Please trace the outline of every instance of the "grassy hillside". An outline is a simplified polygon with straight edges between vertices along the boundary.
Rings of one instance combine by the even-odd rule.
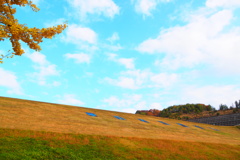
[[[117,159],[155,159],[238,159],[240,156],[240,130],[236,127],[214,126],[209,125],[164,118],[130,114],[124,113],[70,106],[8,98],[0,97],[0,159],[4,159],[4,157],[12,157],[13,160],[17,157],[29,157],[28,159],[39,157],[39,159],[53,159],[57,157],[61,159]],[[95,113],[98,117],[87,116],[85,112]],[[112,116],[121,116],[127,120],[118,120]],[[183,123],[189,127],[183,127],[175,123]],[[138,120],[140,118],[150,122],[145,123]],[[158,122],[159,120],[171,124],[167,125]],[[194,127],[195,124],[206,129]],[[220,131],[216,131],[210,128],[218,129]],[[90,158],[85,157],[90,155]]]
[[[240,146],[225,144],[225,145],[213,143],[193,142],[188,142],[172,140],[154,139],[150,139],[130,137],[98,136],[100,135],[87,135],[56,133],[50,132],[30,131],[7,129],[0,129],[0,159],[8,159],[6,160],[17,159],[21,160],[24,159],[63,159],[74,160],[78,159],[89,160],[93,159],[100,160],[120,160],[124,159],[149,160],[169,159],[176,160],[174,159],[183,160],[204,159],[235,160],[239,159],[240,153],[239,154]]]

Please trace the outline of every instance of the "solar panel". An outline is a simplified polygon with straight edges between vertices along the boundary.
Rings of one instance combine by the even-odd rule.
[[[149,122],[143,119],[137,119],[139,120],[146,123],[150,123]]]
[[[180,123],[175,123],[184,127],[189,127],[185,125]]]
[[[90,116],[97,117],[97,115],[93,113],[86,112],[86,114]]]
[[[220,130],[209,127],[211,129],[217,131],[218,131]]]
[[[169,124],[162,121],[157,121],[159,122],[166,125],[170,125]]]
[[[117,116],[113,116],[116,118],[120,120],[126,120],[124,118]]]
[[[200,127],[201,126],[193,125],[196,127],[201,129],[205,129],[204,128]]]

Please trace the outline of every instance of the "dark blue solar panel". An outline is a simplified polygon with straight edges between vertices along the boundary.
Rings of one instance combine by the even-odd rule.
[[[120,120],[126,120],[124,118],[117,116],[113,116],[116,118]]]
[[[180,123],[175,123],[184,127],[189,127],[185,125]]]
[[[86,112],[86,114],[90,116],[97,117],[97,115],[93,113]]]
[[[137,119],[139,120],[146,123],[150,123],[149,122],[143,119]]]
[[[205,129],[204,128],[200,127],[201,126],[193,125],[196,127],[201,129]]]
[[[218,131],[220,130],[209,127],[211,129],[217,131]]]
[[[169,124],[162,121],[157,121],[159,122],[166,125],[170,125]]]

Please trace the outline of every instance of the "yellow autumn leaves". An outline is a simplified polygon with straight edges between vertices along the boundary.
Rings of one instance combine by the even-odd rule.
[[[24,51],[21,47],[20,40],[26,43],[29,47],[30,48],[34,50],[38,51],[42,50],[38,43],[41,43],[43,38],[47,38],[49,39],[53,37],[54,35],[59,34],[67,27],[67,24],[58,25],[53,27],[45,28],[40,29],[35,27],[33,28],[29,28],[25,25],[21,24],[19,24],[17,19],[14,18],[14,14],[16,13],[16,9],[11,7],[14,5],[25,6],[27,5],[31,7],[33,11],[38,12],[39,8],[29,0],[0,0],[0,41],[5,41],[3,40],[9,39],[12,45],[12,51],[14,52],[7,54],[9,55],[0,55],[0,63],[4,62],[3,61],[3,58],[10,57],[10,58],[16,55],[20,56],[25,53],[24,52]]]

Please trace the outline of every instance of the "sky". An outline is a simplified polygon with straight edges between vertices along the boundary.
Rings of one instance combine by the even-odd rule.
[[[28,48],[26,44],[22,43],[25,54],[4,60],[4,64],[0,64],[0,96],[17,98],[78,106],[123,112],[134,113],[138,110],[157,109],[161,110],[172,105],[191,103],[198,103],[209,104],[218,109],[220,104],[232,105],[235,101],[240,99],[240,0],[122,0],[34,0],[35,4],[40,8],[40,12],[34,12],[28,7],[18,7],[15,17],[22,23],[30,27],[36,27],[40,28],[53,26],[67,22],[69,27],[52,39],[45,39],[41,45],[42,50],[37,52]],[[0,41],[0,54],[7,54],[11,47],[9,40]]]

